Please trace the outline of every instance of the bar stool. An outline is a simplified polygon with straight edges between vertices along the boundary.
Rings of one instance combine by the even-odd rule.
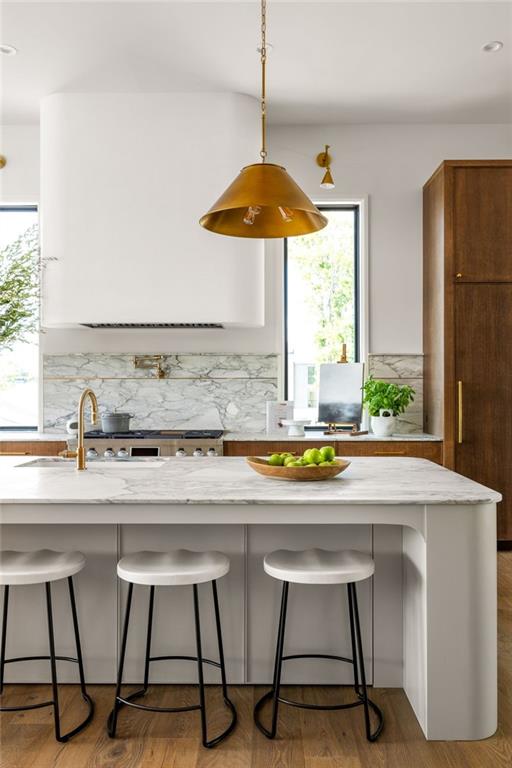
[[[169,552],[142,551],[125,556],[118,562],[117,571],[119,578],[129,583],[123,630],[116,691],[113,709],[108,718],[107,725],[109,736],[115,738],[119,708],[126,705],[147,711],[173,713],[200,710],[201,716],[202,742],[204,747],[211,748],[223,741],[234,729],[237,721],[237,713],[228,695],[216,580],[229,573],[230,565],[229,559],[221,552],[195,552],[181,549]],[[166,656],[151,656],[151,644],[155,586],[179,586],[192,585],[197,656],[170,655]],[[156,707],[143,705],[134,701],[147,693],[149,681],[149,666],[152,661],[173,660],[196,661],[198,672],[199,704],[179,707]],[[133,589],[134,584],[150,586],[143,688],[125,697],[121,697],[121,690]],[[203,665],[208,664],[220,669],[223,699],[231,714],[230,724],[225,730],[214,738],[208,740]],[[198,584],[211,582],[217,634],[219,662],[203,658],[202,650],[198,590]]]
[[[339,551],[328,551],[320,549],[311,549],[303,551],[278,550],[266,555],[264,559],[264,569],[267,574],[283,582],[281,606],[272,688],[257,703],[254,710],[255,724],[268,739],[274,739],[277,731],[278,709],[280,703],[306,709],[323,710],[338,710],[364,706],[366,736],[369,741],[376,741],[384,727],[383,715],[379,707],[368,698],[356,590],[356,582],[369,578],[373,575],[375,566],[371,557],[363,553],[351,550]],[[352,658],[326,654],[303,654],[283,655],[289,583],[306,584],[347,584],[352,654]],[[354,672],[354,688],[357,699],[350,703],[330,705],[303,704],[280,696],[282,662],[300,658],[329,659],[352,664]],[[269,699],[273,701],[271,726],[268,730],[260,721],[260,710]],[[370,708],[377,716],[377,726],[371,731]]]
[[[8,707],[0,707],[0,711],[10,712],[34,709],[53,706],[54,714],[55,736],[58,742],[65,742],[85,728],[93,718],[94,704],[86,689],[74,590],[72,577],[83,569],[85,562],[85,556],[79,552],[58,552],[45,549],[40,551],[27,552],[7,550],[0,552],[0,584],[4,585],[3,619],[0,652],[0,694],[3,690],[5,664],[33,660],[49,660],[52,686],[52,699],[36,704]],[[49,656],[36,656],[5,658],[9,594],[10,587],[28,584],[45,584],[49,642]],[[81,693],[83,700],[88,704],[88,714],[82,722],[66,734],[61,734],[56,660],[72,662],[78,665]],[[55,648],[51,592],[51,582],[67,578],[76,648],[76,658],[56,655]]]

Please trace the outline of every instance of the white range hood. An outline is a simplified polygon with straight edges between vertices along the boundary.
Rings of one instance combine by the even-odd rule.
[[[150,327],[261,326],[264,322],[264,261],[262,241],[215,235],[202,229],[197,222],[241,167],[258,159],[258,103],[252,98],[234,94],[175,93],[157,94],[65,94],[55,94],[43,100],[41,114],[41,228],[43,268],[43,326],[48,327]]]

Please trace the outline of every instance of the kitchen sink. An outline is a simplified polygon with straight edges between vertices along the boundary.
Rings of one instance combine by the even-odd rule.
[[[106,468],[125,469],[152,468],[161,467],[164,461],[158,458],[136,457],[125,459],[89,459],[87,462],[87,468],[92,469],[99,466],[102,470]],[[18,468],[51,468],[67,466],[72,468],[76,468],[76,459],[69,459],[58,457],[49,457],[47,458],[40,458],[18,465]]]

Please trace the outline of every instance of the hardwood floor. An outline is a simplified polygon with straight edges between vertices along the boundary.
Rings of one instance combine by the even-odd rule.
[[[110,740],[105,731],[105,720],[111,705],[113,686],[91,686],[90,691],[96,703],[96,716],[90,727],[68,744],[59,744],[54,740],[51,708],[2,714],[0,768],[509,768],[512,764],[512,552],[499,552],[499,729],[492,738],[478,742],[426,742],[403,692],[396,689],[378,689],[371,694],[384,711],[386,722],[383,734],[376,744],[366,743],[361,710],[322,713],[281,707],[279,737],[273,743],[265,739],[253,725],[252,708],[259,689],[240,687],[231,690],[239,715],[239,726],[229,739],[213,751],[200,746],[198,714],[168,715],[149,714],[125,709],[120,717],[117,740]],[[173,690],[155,685],[150,700],[159,705],[194,702],[196,693],[192,686],[181,686]],[[48,690],[47,686],[17,686],[6,686],[5,705],[41,700]],[[76,686],[62,686],[60,691],[65,726],[82,711]],[[334,701],[340,689],[330,688],[294,688],[293,695],[315,702]],[[213,732],[225,722],[217,691],[209,690],[209,699],[216,710],[210,722]],[[350,691],[343,690],[342,695],[350,696]]]

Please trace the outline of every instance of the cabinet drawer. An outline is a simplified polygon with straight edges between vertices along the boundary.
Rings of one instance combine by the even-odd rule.
[[[67,443],[63,441],[0,441],[0,456],[56,456],[67,447]]]
[[[306,448],[319,448],[326,445],[333,446],[338,456],[405,456],[425,458],[440,464],[443,462],[442,442],[410,441],[399,442],[395,441],[368,442],[344,441],[329,441],[327,437],[324,441],[295,441],[291,440],[275,441],[226,441],[223,445],[223,452],[225,456],[246,456],[250,455],[263,456],[270,454],[288,451],[302,454]]]
[[[308,448],[321,448],[322,446],[331,445],[335,448],[335,444],[326,438],[325,440],[313,441],[284,440],[280,441],[227,441],[223,443],[223,454],[226,456],[266,456],[267,454],[287,452],[301,454]]]
[[[442,442],[429,442],[421,441],[413,442],[409,441],[399,442],[395,441],[389,442],[382,441],[377,443],[369,442],[362,442],[351,444],[347,442],[337,443],[336,446],[337,455],[342,456],[365,456],[398,457],[403,456],[420,458],[424,458],[437,463],[442,464],[443,460]]]

